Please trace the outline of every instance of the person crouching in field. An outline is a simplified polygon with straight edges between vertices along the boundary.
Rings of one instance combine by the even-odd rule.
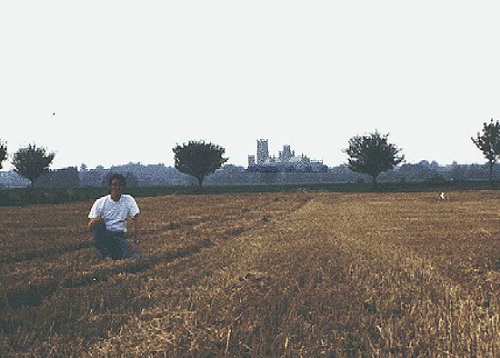
[[[125,177],[120,174],[113,174],[109,180],[109,184],[110,194],[100,198],[95,201],[88,216],[90,220],[88,225],[93,235],[93,244],[104,258],[110,257],[115,260],[131,258],[139,259],[140,255],[137,252],[141,236],[141,221],[139,208],[134,198],[130,195],[123,194],[126,184]],[[135,239],[132,245],[129,242],[126,235],[127,230],[126,221],[128,217],[131,217],[134,223],[135,232]]]

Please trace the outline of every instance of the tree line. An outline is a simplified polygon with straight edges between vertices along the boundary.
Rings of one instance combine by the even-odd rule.
[[[60,188],[107,188],[107,177],[112,173],[119,173],[125,175],[128,188],[163,187],[191,187],[198,186],[198,180],[191,176],[180,172],[172,166],[168,166],[162,163],[155,164],[129,163],[108,167],[98,166],[94,168],[88,168],[84,165],[77,167],[69,167],[62,169],[51,169],[37,179],[34,186],[41,189]],[[205,179],[202,185],[217,186],[242,186],[319,184],[366,183],[371,182],[371,178],[364,174],[352,171],[345,163],[330,167],[325,172],[257,172],[250,170],[246,167],[226,163],[219,169]],[[377,179],[378,183],[393,183],[402,186],[420,183],[425,186],[444,185],[449,182],[482,182],[488,179],[489,166],[485,164],[461,164],[454,162],[443,166],[435,161],[422,160],[416,163],[402,163],[391,170],[381,173]],[[2,171],[0,175],[0,188],[19,188],[29,186],[29,181],[12,171]],[[493,179],[500,179],[500,165],[497,161],[493,169]]]
[[[348,142],[348,147],[342,150],[348,155],[346,166],[351,171],[367,175],[371,178],[372,184],[375,188],[380,174],[394,168],[405,161],[402,150],[388,140],[389,134],[382,134],[376,131],[367,135],[352,137]],[[203,141],[190,141],[172,149],[174,154],[175,169],[196,179],[201,188],[205,178],[213,173],[229,160],[224,157],[225,149],[221,146]],[[14,167],[14,172],[29,180],[31,187],[42,174],[47,172],[56,154],[49,151],[43,147],[39,147],[30,143],[27,147],[19,149],[13,156],[11,161]],[[490,123],[484,123],[482,131],[477,133],[476,137],[471,137],[472,142],[479,148],[487,160],[489,171],[489,181],[493,181],[493,168],[500,154],[500,122],[491,119]],[[0,141],[0,170],[8,155],[6,142]],[[273,173],[269,174],[270,181]]]

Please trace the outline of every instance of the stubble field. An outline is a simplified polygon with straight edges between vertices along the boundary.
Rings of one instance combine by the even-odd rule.
[[[91,245],[85,224],[91,202],[61,205],[1,208],[0,215],[0,350],[2,356],[226,356],[245,357],[280,356],[284,357],[359,356],[401,357],[454,356],[497,357],[499,352],[500,224],[499,191],[448,192],[449,201],[438,201],[438,193],[334,193],[308,192],[259,194],[181,195],[137,199],[143,215],[142,260],[102,261]]]

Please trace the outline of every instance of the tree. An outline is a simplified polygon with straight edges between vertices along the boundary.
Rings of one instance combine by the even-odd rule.
[[[476,138],[471,137],[471,139],[476,146],[482,151],[489,164],[489,181],[492,182],[493,180],[493,169],[494,165],[500,154],[500,122],[497,120],[495,123],[492,118],[489,124],[485,123],[483,125],[482,134],[478,132]]]
[[[80,186],[80,179],[78,169],[75,167],[69,167],[61,169],[53,170],[49,170],[41,175],[36,181],[35,186],[41,188],[76,188]]]
[[[376,131],[370,135],[360,136],[355,136],[349,140],[349,147],[343,150],[349,157],[347,166],[353,171],[363,173],[372,177],[373,186],[376,187],[377,183],[376,179],[381,172],[389,170],[401,163],[404,159],[404,155],[398,156],[400,150],[393,144],[388,143],[387,139],[389,134],[382,135]]]
[[[201,189],[204,178],[208,175],[211,174],[221,167],[228,159],[223,157],[225,151],[224,147],[203,141],[189,141],[188,144],[178,145],[174,148],[173,148],[175,164],[175,168],[181,172],[195,177],[198,181],[199,186]]]
[[[7,158],[7,147],[5,142],[0,141],[0,169],[2,169],[2,162],[6,160]]]
[[[46,149],[42,147],[38,147],[34,144],[29,144],[28,147],[19,149],[14,155],[12,163],[15,166],[14,171],[20,175],[30,180],[32,188],[35,181],[42,173],[47,172],[50,165],[55,157],[55,153],[47,153]]]

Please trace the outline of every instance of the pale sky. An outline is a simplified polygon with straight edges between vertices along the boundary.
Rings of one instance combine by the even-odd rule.
[[[0,6],[0,140],[6,142],[10,154],[32,142],[57,153],[52,168],[61,168],[86,163],[88,167],[117,165],[132,162],[173,165],[173,147],[178,143],[202,139],[223,146],[231,164],[246,166],[248,154],[256,154],[256,139],[268,139],[271,154],[276,154],[288,143],[297,154],[303,153],[332,167],[347,162],[343,151],[350,137],[376,131],[390,133],[389,140],[401,148],[409,163],[425,160],[448,164],[455,160],[460,163],[484,163],[485,159],[470,140],[491,118],[500,119],[500,2],[448,0],[254,1],[105,1],[3,1]]]

